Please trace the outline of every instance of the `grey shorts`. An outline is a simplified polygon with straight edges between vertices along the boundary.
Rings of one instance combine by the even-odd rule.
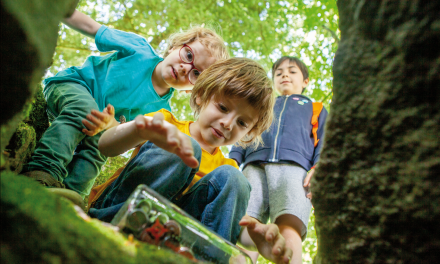
[[[269,163],[263,163],[261,164],[248,164],[243,171],[243,173],[249,181],[252,187],[247,210],[247,214],[257,219],[263,223],[267,223],[270,217],[272,224],[280,215],[290,214],[299,218],[303,223],[303,227],[301,231],[301,236],[304,241],[307,234],[307,229],[311,208],[311,203],[310,199],[306,197],[308,191],[303,186],[304,180],[307,174],[306,170],[300,166],[295,164]]]

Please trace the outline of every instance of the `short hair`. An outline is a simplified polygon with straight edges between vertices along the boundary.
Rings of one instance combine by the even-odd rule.
[[[223,97],[230,98],[235,98],[245,100],[259,112],[258,120],[246,136],[238,141],[237,144],[243,147],[254,143],[256,148],[262,141],[261,134],[270,127],[273,117],[274,98],[273,93],[272,83],[266,72],[262,66],[253,60],[245,58],[231,58],[231,59],[220,61],[212,65],[202,72],[195,84],[191,94],[190,103],[192,109],[193,109],[196,120],[202,108],[207,106],[211,99],[218,100]],[[196,103],[197,97],[200,97],[201,106]]]
[[[188,29],[177,32],[170,35],[167,41],[167,46],[164,53],[164,58],[169,55],[169,50],[175,47],[183,46],[184,44],[188,44],[193,42],[197,40],[207,49],[211,56],[212,56],[218,60],[228,59],[230,57],[226,46],[224,41],[220,35],[218,35],[214,29],[208,26],[204,25],[205,26],[192,26]]]
[[[289,56],[283,56],[274,63],[272,67],[272,80],[274,79],[275,73],[277,69],[285,60],[289,60],[290,63],[295,63],[297,66],[301,71],[303,76],[303,80],[307,80],[305,79],[309,78],[309,73],[307,67],[304,63],[304,62],[299,59],[300,58]],[[301,93],[303,93],[305,89],[304,87]]]

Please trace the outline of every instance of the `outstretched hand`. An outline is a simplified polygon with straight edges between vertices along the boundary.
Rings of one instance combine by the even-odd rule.
[[[189,137],[177,129],[177,127],[164,120],[164,115],[161,113],[156,113],[152,119],[140,115],[136,117],[135,122],[138,135],[143,138],[150,141],[159,147],[163,149],[179,156],[186,165],[192,168],[196,168],[199,164],[197,159],[195,158],[190,137]]]
[[[312,199],[312,192],[310,190],[310,182],[315,170],[315,168],[312,168],[308,173],[304,181],[304,183],[303,187],[308,188],[309,190],[306,196],[308,197],[306,198]]]
[[[93,136],[104,130],[108,129],[118,124],[114,117],[115,115],[115,110],[113,106],[109,104],[101,113],[97,110],[92,110],[91,113],[86,116],[87,119],[83,119],[82,122],[86,128],[81,131],[88,136]]]
[[[239,223],[241,226],[246,227],[249,235],[255,244],[260,254],[265,258],[275,263],[289,263],[293,253],[291,249],[287,247],[284,237],[281,235],[277,225],[273,224],[263,224],[254,218],[247,215],[245,215]]]

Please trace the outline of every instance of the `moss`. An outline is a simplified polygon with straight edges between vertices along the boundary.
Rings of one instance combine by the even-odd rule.
[[[20,172],[23,165],[28,161],[32,154],[35,149],[36,143],[36,136],[34,128],[22,122],[16,130],[11,139],[8,145],[5,150],[8,154],[8,162],[6,166],[11,170],[16,172]]]
[[[43,88],[39,85],[38,85],[29,113],[25,119],[24,122],[34,128],[36,135],[36,141],[38,142],[41,138],[43,134],[49,126],[49,122],[46,110],[47,104],[43,94]]]
[[[160,250],[153,246],[137,242],[131,242],[123,235],[104,225],[99,221],[95,220],[87,221],[79,216],[70,202],[49,192],[44,188],[30,179],[16,175],[11,172],[2,172],[1,187],[2,193],[0,218],[4,230],[9,230],[0,237],[1,243],[1,263],[132,263],[192,263],[183,257],[165,249]]]

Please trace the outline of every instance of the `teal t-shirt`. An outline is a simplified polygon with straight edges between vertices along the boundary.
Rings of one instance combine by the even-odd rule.
[[[81,67],[71,67],[58,73],[53,77],[45,79],[43,83],[47,86],[54,82],[66,82],[71,81],[79,83],[83,85],[88,89],[98,105],[100,112],[110,103],[115,107],[115,116],[117,121],[121,115],[125,116],[127,121],[133,120],[137,115],[155,112],[163,108],[171,111],[170,102],[174,89],[172,87],[166,95],[160,97],[155,91],[151,80],[152,74],[157,64],[163,60],[154,50],[144,38],[135,34],[108,28],[107,26],[101,26],[95,37],[95,42],[99,51],[104,52],[116,51],[114,53],[103,56],[89,56]]]

